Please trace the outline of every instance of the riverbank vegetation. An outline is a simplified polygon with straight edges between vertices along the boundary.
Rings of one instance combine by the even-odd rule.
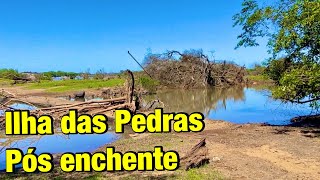
[[[22,75],[16,70],[12,69],[0,69],[0,78],[5,79],[15,79],[13,78],[18,77]]]
[[[268,75],[266,71],[267,71],[267,67],[257,64],[252,68],[248,68],[247,70],[247,74],[246,76],[248,83],[248,84],[261,85],[261,84],[268,85],[272,85],[274,82]]]
[[[20,78],[25,78],[30,79],[30,81],[50,80],[55,77],[68,77],[68,79],[74,79],[75,77],[80,75],[80,73],[71,72],[57,71],[52,71],[40,73],[32,72],[19,72],[18,70],[12,69],[7,69],[3,68],[5,69],[0,69],[0,78],[5,79],[14,80]],[[32,78],[29,76],[33,76]]]
[[[25,84],[25,87],[29,89],[44,89],[48,91],[49,92],[59,92],[76,91],[90,89],[112,88],[115,87],[123,87],[126,81],[127,75],[124,74],[126,73],[122,73],[105,79],[81,79],[77,80],[75,79],[59,80],[55,81],[49,80],[44,80],[40,82],[36,82],[30,83]],[[159,85],[158,81],[154,80],[148,76],[147,76],[142,72],[136,72],[134,73],[135,79],[135,83],[137,87],[145,89],[149,91],[155,91]]]
[[[242,11],[234,16],[235,26],[242,26],[243,32],[238,36],[239,40],[237,48],[242,46],[246,47],[259,45],[257,39],[263,37],[268,39],[268,45],[271,56],[268,65],[268,75],[276,82],[277,86],[273,91],[273,96],[282,100],[300,104],[309,103],[312,108],[319,108],[320,94],[320,21],[320,5],[319,1],[305,0],[299,1],[285,0],[269,5],[260,5],[257,1],[251,0],[244,0]]]
[[[13,81],[9,79],[0,78],[0,85],[3,86],[8,86],[13,83]]]
[[[123,86],[126,80],[127,75],[124,71],[119,73],[115,73],[111,74],[105,73],[103,69],[99,70],[94,74],[90,74],[90,72],[85,73],[81,73],[58,71],[53,71],[41,73],[29,72],[25,72],[21,73],[16,70],[10,69],[0,69],[0,85],[5,86],[11,86],[16,84],[22,86],[24,86],[28,89],[44,89],[50,92],[62,92],[84,90],[88,89],[111,88],[109,87]],[[134,72],[135,79],[135,83],[138,88],[142,88],[153,92],[157,89],[160,84],[159,81],[152,78],[142,71]],[[18,83],[16,81],[20,79],[25,81]]]
[[[80,73],[71,72],[57,71],[51,71],[47,72],[41,73],[43,76],[49,79],[49,78],[58,77],[69,77],[70,79],[74,79],[75,77],[80,75]]]

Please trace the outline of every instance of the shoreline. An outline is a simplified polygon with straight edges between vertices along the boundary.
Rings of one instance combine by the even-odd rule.
[[[255,178],[274,179],[283,179],[304,178],[315,179],[320,175],[320,170],[315,167],[320,167],[320,159],[315,152],[320,151],[320,142],[319,138],[311,138],[301,128],[284,126],[269,126],[258,124],[249,124],[239,125],[220,120],[205,120],[206,126],[203,132],[195,133],[173,133],[152,134],[148,133],[138,134],[133,134],[128,138],[122,138],[112,143],[97,149],[96,151],[102,151],[106,147],[114,146],[117,150],[122,152],[131,151],[140,151],[149,150],[156,146],[161,145],[167,150],[176,150],[182,156],[195,144],[202,138],[206,138],[210,156],[210,164],[200,169],[209,171],[214,170],[219,172],[227,178],[236,179],[251,179]],[[296,143],[301,141],[301,145]]]
[[[164,150],[176,150],[181,157],[191,148],[202,139],[206,138],[210,161],[209,165],[192,170],[191,172],[212,175],[212,171],[218,179],[254,179],[258,178],[269,179],[316,179],[320,173],[320,157],[316,155],[320,150],[320,139],[310,137],[305,132],[308,128],[303,129],[299,127],[277,126],[271,126],[260,124],[237,124],[231,123],[221,120],[211,120],[205,119],[206,125],[204,131],[197,133],[178,133],[174,132],[168,133],[143,133],[141,134],[130,132],[130,128],[117,140],[109,144],[104,145],[92,152],[104,151],[106,147],[115,147],[116,151],[124,152],[131,151],[147,151],[151,150],[156,146],[163,146]],[[135,172],[117,172],[111,173],[107,172],[93,173],[96,176],[103,178],[115,178],[119,176],[124,178],[132,176],[146,179],[151,177],[155,177],[160,179],[164,177],[186,177],[189,171],[180,170],[172,172],[167,171]],[[92,173],[73,173],[69,174],[58,171],[59,167],[52,172],[41,176],[49,177],[54,176],[66,177],[70,176],[75,177],[79,176],[86,177],[91,176]],[[19,177],[25,176],[25,173],[19,173],[14,176]],[[55,160],[59,159],[59,154],[54,154]],[[27,174],[33,178],[37,174]],[[7,175],[1,173],[0,177]]]
[[[317,155],[320,150],[320,127],[308,127],[289,125],[272,125],[257,123],[237,124],[222,120],[217,120],[205,119],[205,128],[202,132],[196,133],[178,133],[174,132],[168,133],[144,133],[140,134],[132,132],[128,126],[120,138],[111,143],[103,145],[92,152],[104,151],[106,147],[115,147],[116,151],[124,152],[131,151],[150,151],[156,146],[163,146],[165,151],[170,150],[177,151],[181,157],[203,138],[206,138],[207,146],[209,153],[210,163],[202,167],[190,171],[178,170],[173,172],[165,171],[136,172],[94,173],[75,173],[67,174],[56,168],[53,172],[45,174],[40,174],[39,178],[49,179],[58,177],[63,178],[83,178],[94,177],[93,179],[105,178],[128,179],[132,177],[143,179],[187,179],[191,176],[209,180],[211,176],[217,179],[315,179],[320,176],[320,157]],[[15,94],[31,99],[39,103],[39,98],[54,104],[74,103],[73,102],[59,98],[56,98],[64,93],[49,93],[42,90],[29,90],[19,86],[3,88]],[[38,174],[30,174],[20,173],[13,175],[8,175],[4,173],[0,173],[0,177],[5,178],[9,178],[12,176],[16,178],[36,178]],[[54,154],[54,161],[57,165],[59,154]],[[97,90],[87,90],[92,93],[100,92]],[[74,92],[66,92],[70,94]]]

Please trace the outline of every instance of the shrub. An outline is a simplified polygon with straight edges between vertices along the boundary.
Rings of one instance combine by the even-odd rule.
[[[11,69],[0,69],[0,78],[9,79],[13,79],[17,77],[21,77],[21,75],[17,70]]]

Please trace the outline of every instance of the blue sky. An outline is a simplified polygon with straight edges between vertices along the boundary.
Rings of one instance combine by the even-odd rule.
[[[240,65],[250,66],[254,63],[264,61],[268,56],[264,41],[260,47],[234,49],[237,42],[237,35],[242,31],[239,27],[233,28],[232,16],[240,10],[242,0],[223,1],[213,0],[159,0],[155,1],[145,0],[27,0],[0,1],[0,68],[13,68],[22,71],[36,71],[40,72],[52,70],[58,70],[82,72],[90,68],[92,73],[102,68],[107,72],[115,72],[126,69],[139,70],[139,66],[133,61],[127,53],[128,49],[138,59],[142,61],[149,47],[155,53],[160,53],[169,50],[202,49],[206,52],[214,50],[216,59],[225,59],[234,61]]]

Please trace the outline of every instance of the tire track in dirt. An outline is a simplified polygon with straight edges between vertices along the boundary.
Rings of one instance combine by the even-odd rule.
[[[244,153],[249,156],[254,157],[260,158],[264,160],[268,161],[272,163],[276,166],[290,173],[296,174],[300,176],[304,175],[310,176],[316,179],[320,177],[320,163],[313,159],[305,159],[302,157],[297,157],[288,152],[280,150],[269,145],[264,145],[260,147],[247,149]]]

